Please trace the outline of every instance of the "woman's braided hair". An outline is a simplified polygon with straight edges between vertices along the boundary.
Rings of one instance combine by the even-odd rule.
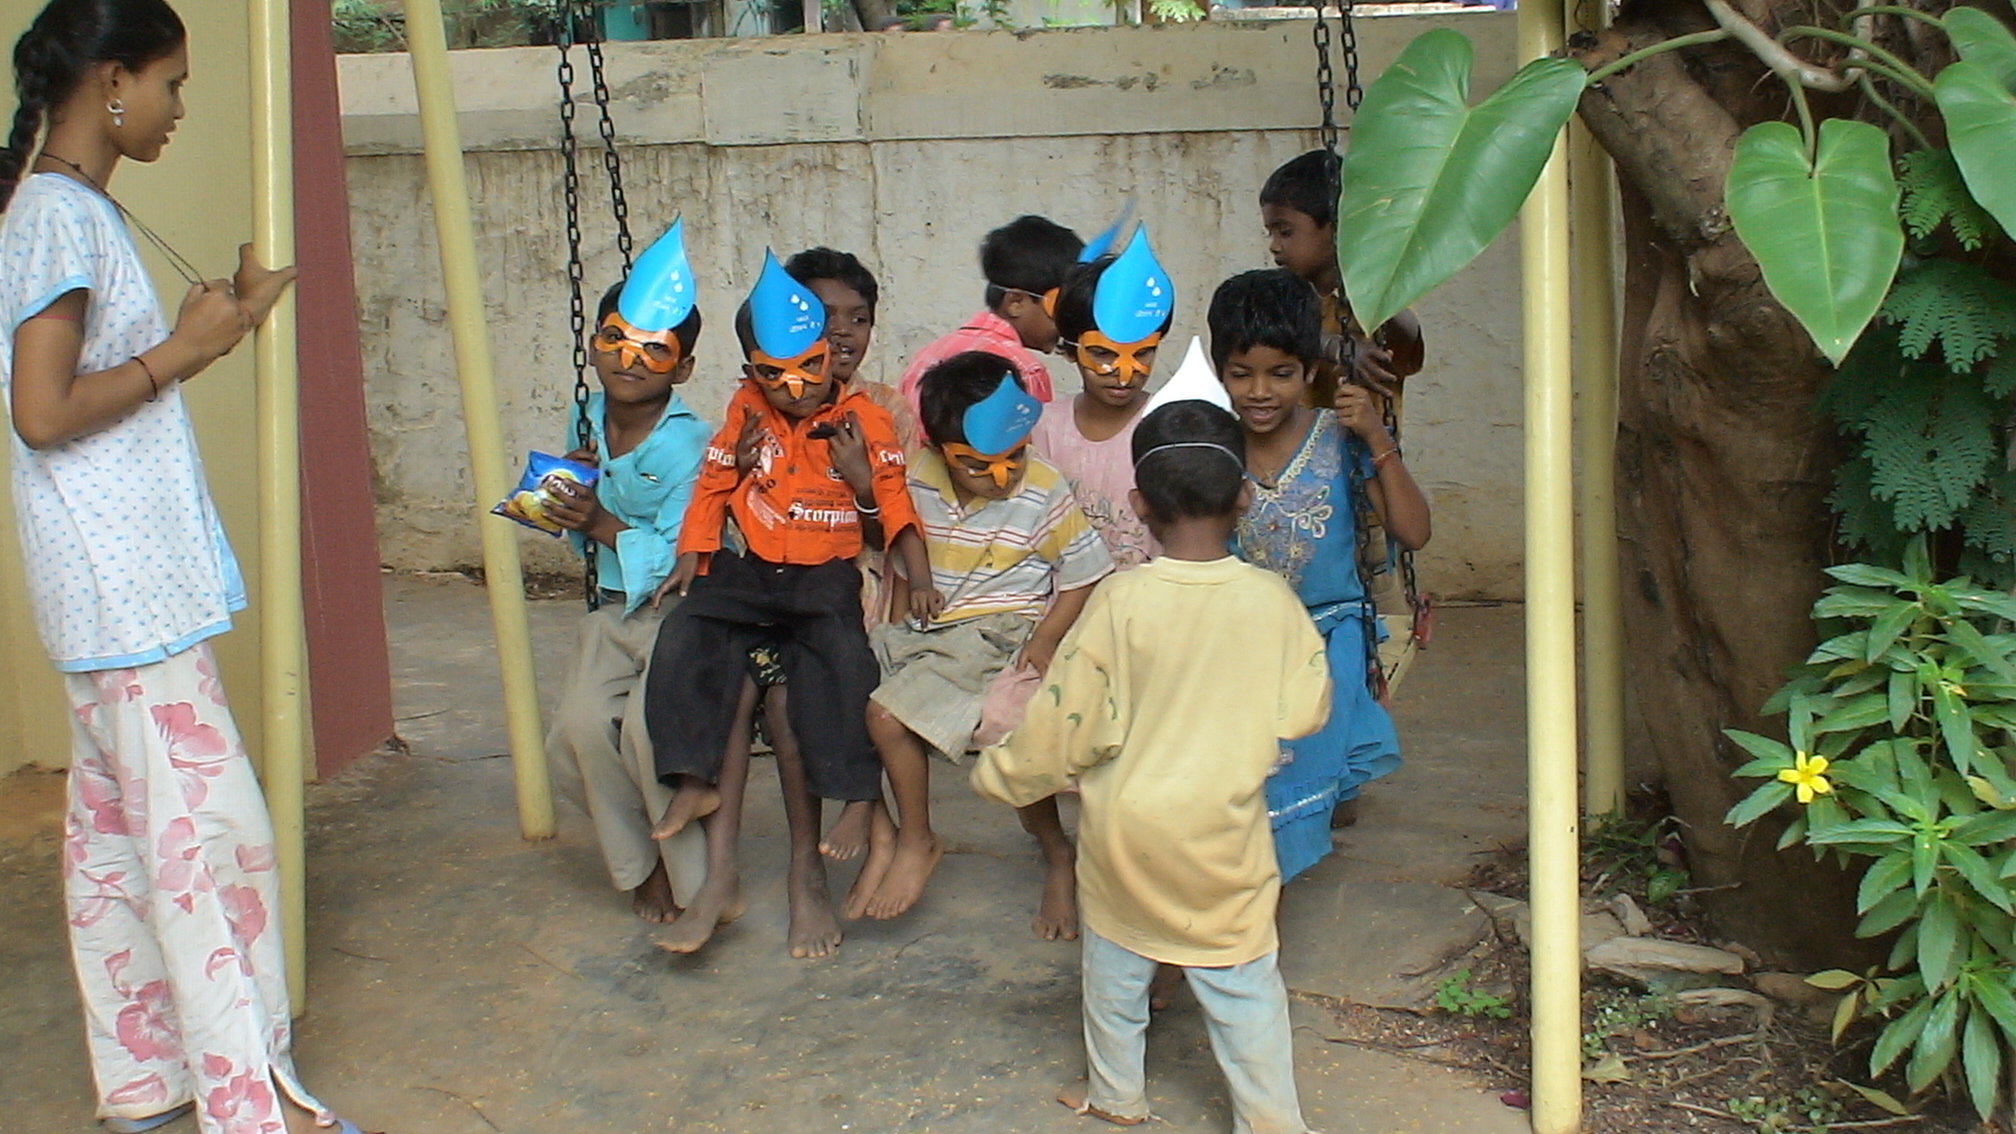
[[[0,208],[4,208],[12,196],[51,114],[71,95],[93,65],[113,61],[135,72],[166,55],[186,41],[185,25],[165,0],[51,0],[15,45],[13,57],[17,106],[0,157]]]

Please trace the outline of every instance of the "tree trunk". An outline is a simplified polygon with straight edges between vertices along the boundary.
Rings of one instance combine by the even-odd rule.
[[[1761,719],[1758,709],[1815,642],[1808,614],[1830,559],[1828,492],[1840,453],[1832,430],[1813,409],[1830,370],[1804,330],[1767,292],[1755,262],[1727,222],[1722,186],[1742,126],[1783,112],[1782,92],[1748,54],[1721,45],[1697,52],[1657,55],[1584,94],[1581,115],[1617,163],[1623,191],[1626,246],[1617,481],[1630,678],[1646,736],[1682,824],[1694,878],[1720,931],[1784,963],[1838,963],[1860,952],[1851,938],[1852,887],[1839,871],[1817,865],[1807,850],[1775,851],[1777,828],[1767,821],[1738,832],[1721,819],[1755,784],[1728,775],[1744,757],[1720,732],[1727,726],[1783,735],[1783,719]],[[1700,8],[1667,3],[1628,8],[1613,28],[1573,52],[1588,67],[1703,24]],[[1689,23],[1675,28],[1658,17],[1676,13]]]
[[[895,16],[893,3],[889,0],[852,0],[852,4],[864,31],[881,31],[884,23]]]

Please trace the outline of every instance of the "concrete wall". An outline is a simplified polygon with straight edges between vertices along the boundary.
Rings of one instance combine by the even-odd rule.
[[[1277,164],[1315,144],[1316,103],[1308,22],[1285,22],[892,36],[854,35],[610,45],[607,49],[632,222],[641,245],[683,212],[708,324],[688,401],[717,417],[738,371],[730,320],[769,245],[782,255],[821,242],[858,253],[882,280],[883,307],[864,375],[893,381],[905,356],[980,307],[976,246],[985,231],[1023,212],[1044,213],[1087,234],[1105,226],[1130,194],[1180,292],[1172,366],[1221,278],[1268,262],[1255,200],[1261,181]],[[466,459],[406,57],[344,56],[341,77],[382,556],[396,568],[447,568],[478,560]],[[460,52],[454,61],[510,447],[562,446],[571,381],[553,58],[550,48]],[[1437,540],[1420,562],[1424,588],[1446,595],[1517,595],[1520,552],[1517,251],[1508,238],[1420,307],[1431,339],[1430,369],[1409,388],[1408,455],[1437,506]],[[1360,35],[1368,78],[1428,27],[1455,26],[1478,42],[1477,90],[1493,89],[1513,70],[1512,17],[1486,14],[1363,20]],[[589,288],[596,293],[620,273],[599,163],[590,159],[585,195]],[[557,543],[527,532],[529,566],[573,570]],[[1060,390],[1076,392],[1076,377],[1056,359]]]
[[[121,163],[110,189],[165,239],[210,276],[227,276],[237,265],[236,245],[251,237],[251,196],[249,98],[245,60],[249,53],[244,6],[234,0],[176,0],[176,8],[190,29],[191,80],[186,90],[187,115],[159,163]],[[211,487],[253,593],[253,606],[235,617],[235,631],[214,641],[237,722],[257,758],[262,720],[257,609],[259,578],[253,360],[249,338],[239,350],[207,369],[185,387]],[[40,645],[24,592],[10,493],[0,491],[0,775],[28,762],[57,767],[68,763],[69,729],[62,686]],[[171,319],[187,287],[143,241],[142,250]],[[0,16],[0,41],[12,45],[42,5],[9,5]],[[0,476],[6,476],[7,448],[0,445]],[[12,91],[11,65],[4,74]]]

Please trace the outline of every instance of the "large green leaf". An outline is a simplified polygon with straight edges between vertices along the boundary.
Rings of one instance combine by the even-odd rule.
[[[2016,233],[2016,99],[1987,65],[1963,60],[1945,67],[1934,82],[1935,98],[1947,124],[1950,145],[1968,187],[1978,203],[1994,217],[2006,232]]]
[[[1888,138],[1879,127],[1847,119],[1827,119],[1821,123],[1816,157],[1810,162],[1800,130],[1781,121],[1762,123],[1747,129],[1738,142],[1727,181],[1727,207],[1737,233],[1757,259],[1770,292],[1798,319],[1829,359],[1838,365],[1879,308],[1894,276],[1905,244],[1897,211],[1898,189],[1890,163]]]
[[[1986,68],[2007,90],[2016,91],[2016,39],[1998,19],[1979,9],[1968,7],[1956,7],[1947,12],[1941,21],[1961,59]]]
[[[1586,72],[1571,59],[1535,59],[1474,108],[1467,105],[1473,51],[1468,37],[1449,29],[1435,29],[1416,38],[1368,89],[1353,121],[1349,148],[1344,160],[1337,230],[1339,262],[1347,293],[1363,326],[1375,327],[1467,265],[1507,226],[1531,191],[1586,83]]]

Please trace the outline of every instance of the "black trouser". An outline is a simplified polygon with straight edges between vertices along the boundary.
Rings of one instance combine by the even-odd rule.
[[[846,801],[875,799],[881,796],[881,764],[865,722],[868,699],[881,677],[868,643],[860,600],[861,576],[851,561],[837,559],[815,566],[775,564],[725,551],[713,553],[709,573],[699,577],[660,628],[647,678],[645,712],[659,779],[669,784],[681,774],[713,782],[718,778],[753,645],[771,641],[780,646],[788,689],[788,717],[802,753],[811,789],[820,797]]]

